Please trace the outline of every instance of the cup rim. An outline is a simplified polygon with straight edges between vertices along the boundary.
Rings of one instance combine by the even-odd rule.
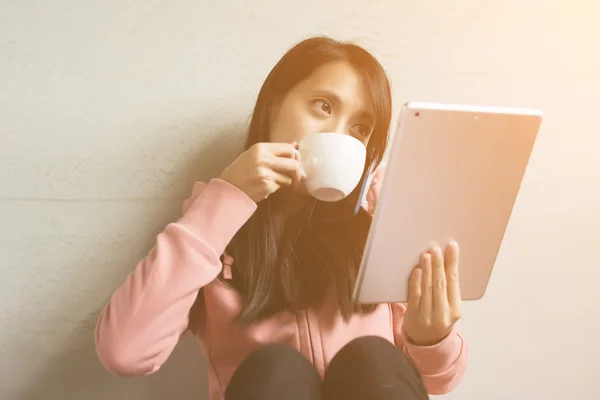
[[[312,133],[305,137],[297,143],[300,145],[303,142],[309,138],[317,135],[338,136],[342,136],[350,138],[352,142],[353,141],[356,142],[361,145],[361,146],[366,148],[366,147],[363,142],[362,142],[354,136],[338,132],[331,132],[328,131],[324,132],[318,132]]]

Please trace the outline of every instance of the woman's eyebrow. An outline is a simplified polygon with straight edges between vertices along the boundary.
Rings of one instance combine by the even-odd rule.
[[[328,89],[317,89],[319,88],[312,90],[312,94],[318,95],[326,97],[336,104],[341,104],[342,102],[341,98],[333,91]]]

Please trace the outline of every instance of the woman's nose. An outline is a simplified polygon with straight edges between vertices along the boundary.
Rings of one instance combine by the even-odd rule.
[[[349,128],[348,125],[345,120],[341,119],[336,119],[338,120],[332,121],[328,124],[327,131],[330,132],[334,132],[346,134],[350,134]]]

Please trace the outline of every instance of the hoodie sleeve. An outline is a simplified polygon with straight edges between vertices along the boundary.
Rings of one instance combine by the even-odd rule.
[[[220,257],[235,234],[253,214],[257,206],[246,194],[236,187],[222,180],[215,179],[207,183],[196,183],[191,196],[183,204],[183,215],[178,221],[171,223],[157,236],[155,244],[145,259],[141,260],[134,270],[114,293],[98,319],[95,334],[96,351],[101,362],[112,373],[123,376],[143,376],[156,372],[170,355],[180,338],[187,330],[189,323],[189,312],[201,288],[215,279],[222,269]]]
[[[452,391],[462,379],[467,366],[468,355],[466,343],[455,328],[440,342],[431,346],[417,346],[405,340],[402,327],[403,317],[406,309],[404,304],[391,304],[392,310],[393,329],[395,344],[407,354],[421,373],[425,386],[429,394],[436,395],[446,394]]]
[[[429,394],[435,395],[446,394],[453,390],[462,378],[467,366],[467,345],[455,328],[448,336],[438,344],[431,346],[417,346],[405,340],[402,327],[403,318],[406,310],[405,305],[397,303],[391,305],[392,312],[393,328],[395,344],[405,352],[413,361],[416,367],[420,371]],[[370,186],[365,198],[364,206],[372,215],[375,209],[386,166],[382,165],[373,175]]]

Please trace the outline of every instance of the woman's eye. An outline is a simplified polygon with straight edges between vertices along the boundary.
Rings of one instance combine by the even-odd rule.
[[[325,112],[327,114],[331,114],[331,105],[327,102],[323,100],[317,100],[315,104],[319,111]]]
[[[358,124],[354,126],[355,133],[363,137],[366,137],[370,135],[371,131],[371,129],[365,125],[363,124]]]

